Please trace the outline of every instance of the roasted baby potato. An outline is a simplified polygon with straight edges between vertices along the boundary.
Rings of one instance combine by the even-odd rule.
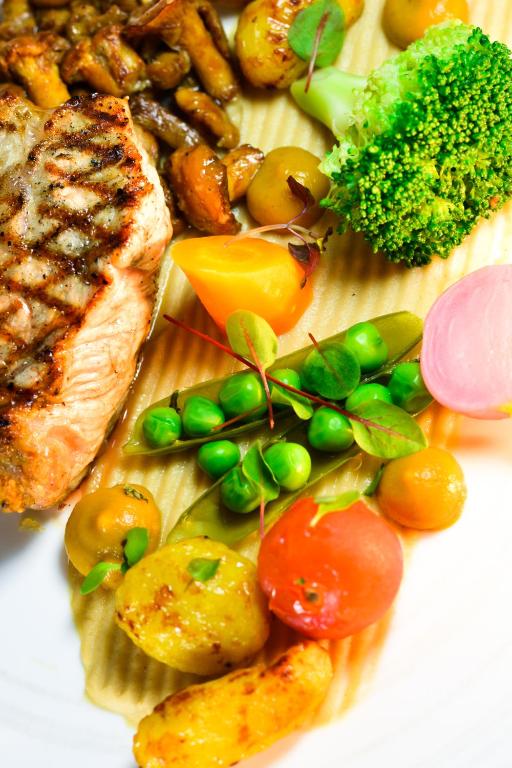
[[[134,742],[134,754],[140,768],[205,768],[231,766],[243,759],[261,751],[298,728],[314,714],[327,692],[333,674],[329,654],[315,642],[305,642],[291,648],[267,669],[263,664],[237,671],[215,681],[193,686],[169,697],[156,707],[153,713],[141,721]]]
[[[240,15],[235,38],[235,48],[242,72],[248,81],[253,85],[260,88],[287,88],[305,73],[309,64],[295,55],[288,42],[288,32],[293,21],[299,12],[311,4],[312,0],[253,0],[244,9]]]
[[[252,85],[261,88],[286,88],[305,73],[308,67],[308,62],[304,61],[294,53],[288,42],[288,34],[290,27],[298,13],[311,4],[314,0],[254,0],[245,7],[240,16],[235,38],[235,48],[243,74]],[[358,19],[364,7],[364,0],[339,0],[345,15],[345,26],[348,27]]]
[[[206,675],[219,674],[237,665],[246,664],[265,643],[269,632],[268,609],[258,584],[255,566],[248,560],[223,544],[201,536],[165,546],[130,569],[116,595],[116,615],[118,624],[141,649],[156,659],[182,671]]]

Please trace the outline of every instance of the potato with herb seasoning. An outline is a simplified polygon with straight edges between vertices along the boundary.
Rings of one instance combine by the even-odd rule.
[[[124,555],[123,544],[129,531],[134,528],[147,528],[149,541],[146,553],[153,552],[159,544],[161,528],[161,515],[152,495],[144,486],[132,484],[124,484],[108,488],[102,488],[94,492],[84,495],[74,508],[67,522],[65,533],[65,546],[69,560],[78,571],[85,577],[99,561],[122,563]],[[120,571],[110,571],[103,582],[103,586],[113,589],[117,587],[123,578]]]
[[[220,674],[240,664],[247,664],[255,653],[263,647],[269,632],[268,608],[257,581],[255,566],[248,560],[223,544],[201,536],[165,546],[130,569],[116,595],[116,616],[118,624],[143,651],[160,661],[182,671],[206,675]]]
[[[314,714],[327,692],[333,673],[329,654],[315,642],[305,642],[292,647],[267,668],[262,664],[233,672],[221,679],[190,687],[169,697],[156,707],[153,713],[141,721],[134,742],[134,755],[140,768],[155,768],[159,766],[178,768],[205,768],[230,766],[247,757],[256,754],[300,727]]]

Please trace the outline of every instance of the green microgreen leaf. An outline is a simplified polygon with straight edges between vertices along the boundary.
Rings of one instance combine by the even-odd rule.
[[[191,577],[196,581],[205,582],[211,580],[216,575],[222,559],[194,558],[188,563],[187,570]]]
[[[334,512],[341,511],[350,507],[361,498],[361,494],[357,491],[348,491],[334,497],[328,497],[316,500],[318,505],[317,511],[310,523],[310,526],[314,527],[325,515]]]
[[[316,51],[315,64],[319,67],[325,67],[331,65],[337,58],[343,46],[345,22],[344,14],[337,0],[317,0],[313,4],[301,11],[294,20],[288,32],[288,41],[293,51],[302,59],[306,61],[310,60]],[[321,33],[317,42],[317,34],[320,26]]]
[[[309,334],[315,346],[304,361],[301,372],[301,377],[305,386],[309,391],[320,395],[325,398],[336,400],[340,400],[348,396],[357,386],[360,380],[360,367],[356,357],[346,345],[340,342],[332,342],[327,344],[319,345],[311,334]]]
[[[127,485],[123,487],[123,491],[126,495],[141,501],[148,503],[148,499],[139,491],[131,486]]]
[[[226,324],[226,330],[229,342],[233,351],[258,365],[257,360],[263,369],[268,368],[276,359],[278,348],[278,342],[277,337],[270,325],[261,317],[250,311],[239,310],[232,313],[228,318]]]
[[[285,405],[291,407],[296,415],[302,420],[308,420],[312,418],[314,408],[311,403],[305,398],[288,391],[278,385],[274,384],[272,388],[272,400],[274,404]]]
[[[97,589],[102,583],[110,571],[119,571],[122,567],[122,563],[102,562],[98,562],[91,570],[83,580],[80,589],[80,594],[85,595],[89,594]]]
[[[349,417],[352,426],[354,438],[359,447],[370,455],[385,459],[391,459],[412,454],[426,447],[427,441],[420,427],[410,415],[398,407],[382,401],[373,400],[362,404],[352,410],[354,418]]]
[[[242,471],[244,475],[251,483],[257,492],[261,500],[265,502],[271,501],[277,499],[280,493],[280,487],[276,480],[272,471],[263,457],[262,447],[259,441],[251,447],[245,456],[242,462]]]
[[[384,469],[384,464],[380,466],[380,467],[367,487],[364,491],[364,495],[368,497],[372,497],[375,493],[377,489],[381,479]]]
[[[149,545],[149,532],[147,528],[139,527],[133,527],[127,534],[124,546],[124,556],[128,569],[140,561],[146,552]]]

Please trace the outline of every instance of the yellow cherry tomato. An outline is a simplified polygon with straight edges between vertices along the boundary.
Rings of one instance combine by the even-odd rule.
[[[147,528],[149,536],[148,554],[156,549],[159,543],[161,528],[161,515],[152,495],[145,487],[133,484],[125,484],[99,490],[84,496],[75,506],[66,525],[65,536],[65,546],[69,559],[75,568],[85,577],[99,561],[122,563],[123,559],[123,544],[129,531],[136,527]],[[103,582],[103,586],[114,589],[118,586],[122,579],[120,571],[110,571]]]
[[[399,47],[405,48],[414,41],[422,37],[429,27],[451,19],[458,19],[468,23],[469,13],[467,0],[386,0],[383,15],[383,23],[386,34],[391,41]]]
[[[299,147],[288,146],[275,149],[268,153],[250,185],[246,194],[248,210],[255,220],[262,225],[285,223],[301,213],[304,206],[303,202],[291,192],[287,180],[290,175],[310,190],[317,204],[297,220],[298,224],[307,227],[311,226],[322,216],[322,211],[318,205],[319,201],[326,196],[329,190],[329,182],[326,176],[319,171],[320,159],[310,152]]]
[[[278,335],[293,328],[312,300],[311,279],[304,285],[304,271],[285,247],[259,238],[234,239],[228,236],[211,236],[184,240],[175,244],[172,250],[173,259],[185,273],[200,300],[215,322],[223,329],[230,314],[237,310],[247,310],[255,312],[266,320]]]
[[[462,512],[466,497],[466,488],[462,469],[452,454],[443,448],[429,447],[414,454],[390,461],[385,467],[377,491],[377,498],[380,508],[389,518],[403,526],[420,530],[430,530],[446,528],[456,522]]]

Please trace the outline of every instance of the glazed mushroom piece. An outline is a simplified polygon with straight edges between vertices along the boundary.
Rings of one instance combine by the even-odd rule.
[[[238,128],[233,124],[224,110],[207,94],[193,88],[181,87],[175,93],[176,104],[191,122],[201,128],[205,128],[214,136],[219,147],[231,149],[238,145],[240,136]]]
[[[146,67],[147,75],[153,86],[159,90],[170,90],[178,86],[191,69],[191,62],[188,53],[184,50],[168,50],[153,56]]]
[[[227,172],[228,193],[230,202],[234,202],[245,196],[248,188],[264,159],[264,153],[260,150],[248,144],[244,144],[230,151],[222,158],[221,162],[225,165]]]
[[[167,174],[177,198],[178,205],[191,225],[203,232],[220,235],[235,234],[239,231],[240,226],[231,209],[229,200],[226,168],[212,149],[204,144],[191,148],[184,147],[174,152],[170,157]]]
[[[130,105],[134,122],[146,129],[174,150],[183,146],[196,146],[203,141],[201,135],[194,129],[146,93],[140,93],[130,98]]]
[[[2,11],[2,21],[0,24],[0,40],[11,41],[15,36],[31,34],[36,31],[36,23],[30,6],[28,0],[4,0],[1,7]]]
[[[122,27],[116,25],[102,29],[96,33],[93,38],[84,38],[67,54],[62,64],[61,70],[64,80],[68,83],[86,82],[95,90],[119,97],[128,95],[144,88],[149,84],[145,74],[145,64],[139,55],[122,39]]]
[[[81,2],[74,2],[71,7],[69,18],[66,27],[66,36],[73,43],[77,42],[83,38],[92,36],[102,29],[106,27],[124,24],[128,17],[127,13],[121,9],[118,5],[114,4],[110,6],[101,14],[97,8],[89,3]]]
[[[3,50],[3,57],[6,69],[13,80],[23,85],[31,100],[37,105],[44,108],[53,108],[62,104],[71,96],[60,75],[58,65],[62,57],[69,47],[69,43],[63,38],[47,32],[35,35],[18,37],[6,44]]]
[[[215,99],[226,102],[238,95],[239,87],[228,57],[229,53],[227,42],[217,12],[208,2],[192,0],[161,0],[148,9],[132,15],[125,29],[126,36],[133,39],[139,39],[149,36],[157,36],[172,49],[178,46],[186,50],[199,79],[207,92]]]

